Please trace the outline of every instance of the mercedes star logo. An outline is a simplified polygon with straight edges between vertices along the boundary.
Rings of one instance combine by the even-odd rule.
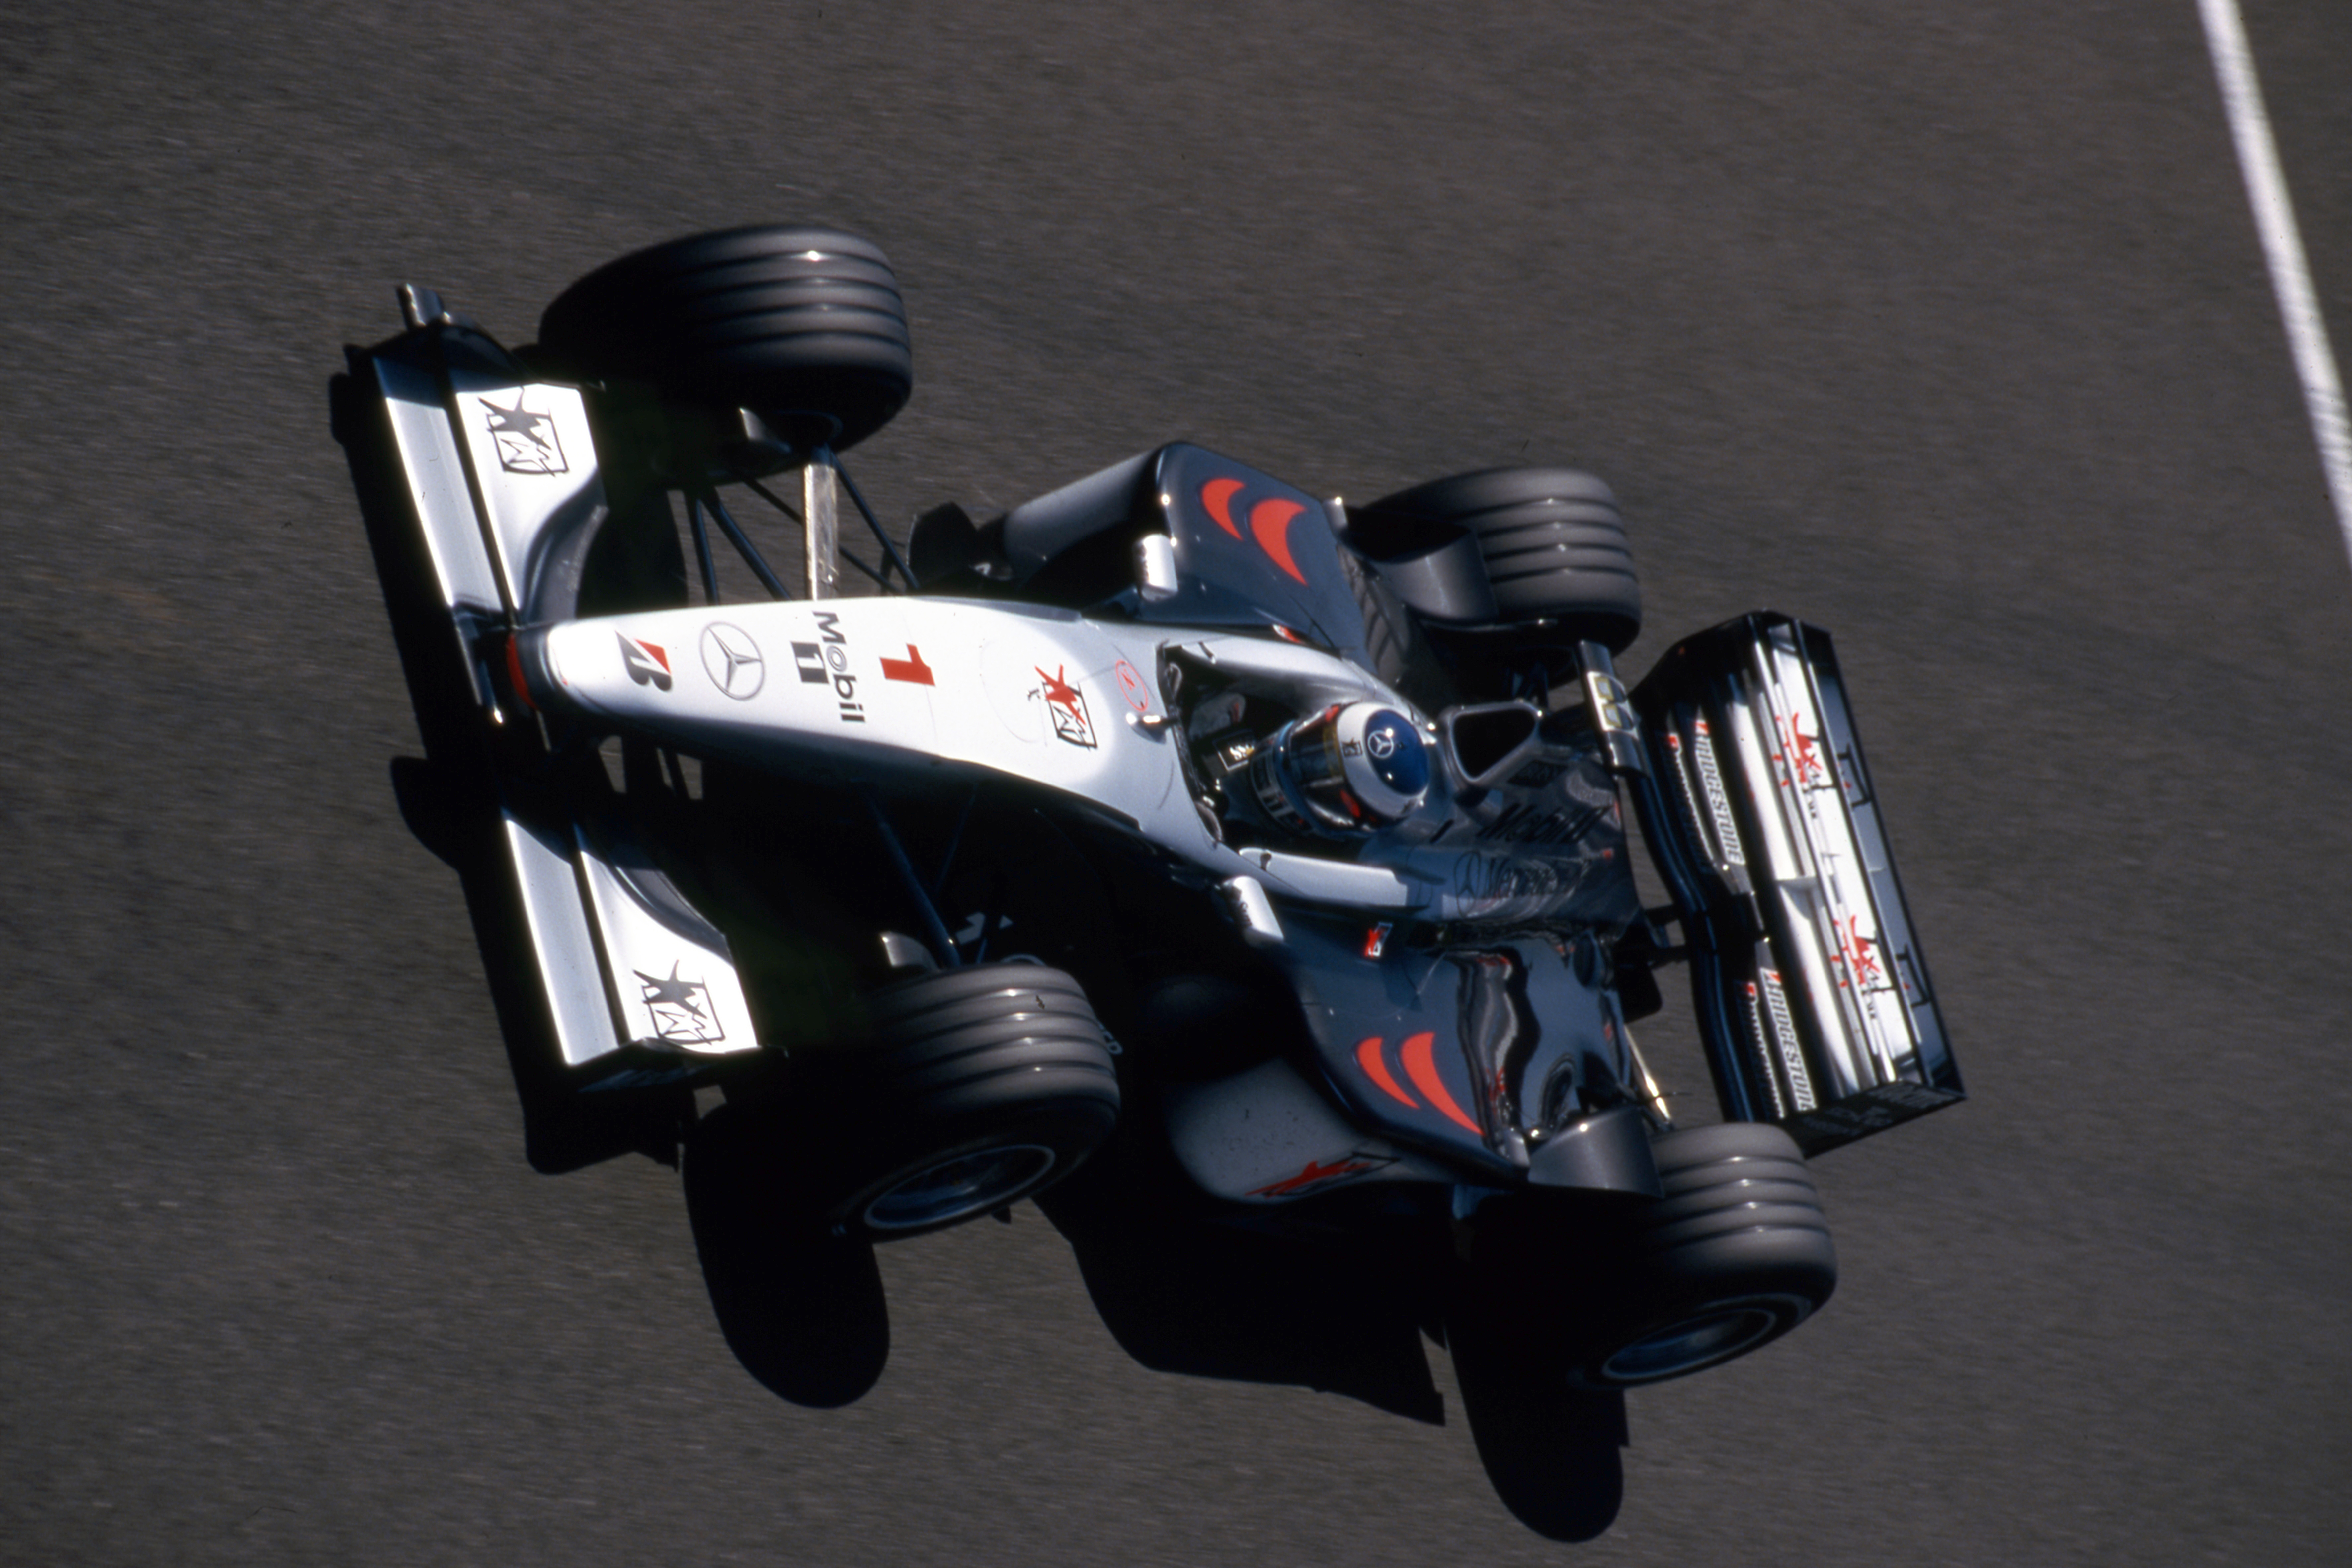
[[[701,657],[709,678],[723,694],[737,700],[750,700],[761,689],[764,679],[764,663],[757,646],[745,631],[729,623],[713,623],[703,630],[700,645]]]
[[[1385,760],[1394,753],[1397,744],[1397,739],[1392,730],[1386,727],[1370,731],[1365,737],[1366,748],[1370,756],[1379,760]]]

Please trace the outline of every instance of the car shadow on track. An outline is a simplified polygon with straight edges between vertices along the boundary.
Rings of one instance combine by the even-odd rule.
[[[1351,1245],[1340,1230],[1328,1243],[1234,1226],[1177,1201],[1138,1201],[1138,1194],[1171,1191],[1154,1150],[1122,1136],[1089,1168],[1042,1195],[1038,1202],[1072,1247],[1094,1305],[1112,1336],[1139,1364],[1157,1372],[1308,1388],[1348,1397],[1418,1422],[1444,1425],[1446,1405],[1433,1381],[1425,1342],[1443,1343],[1447,1292],[1456,1276],[1445,1247]],[[1467,1365],[1455,1359],[1474,1441],[1498,1498],[1528,1527],[1551,1539],[1580,1542],[1603,1534],[1619,1512],[1627,1433],[1623,1396],[1616,1393],[1523,1398],[1524,1368]]]
[[[715,1315],[730,1349],[749,1373],[778,1396],[800,1405],[828,1409],[856,1402],[877,1382],[887,1361],[889,1337],[884,1287],[870,1242],[835,1237],[793,1199],[795,1184],[768,1140],[732,1105],[721,1105],[697,1126],[685,1143],[684,1183],[689,1218]]]
[[[495,843],[480,805],[446,785],[422,760],[397,758],[391,772],[404,817],[420,841],[460,872],[502,1021],[518,1013],[506,1032],[532,1166],[551,1174],[633,1151],[683,1168],[686,1204],[714,1314],[730,1348],[748,1373],[779,1397],[807,1408],[854,1404],[877,1384],[887,1361],[889,1332],[884,1286],[870,1243],[835,1237],[793,1196],[801,1184],[741,1106],[723,1105],[696,1123],[690,1098],[586,1097],[536,1067],[530,988],[504,983],[527,973]],[[1208,1219],[1172,1194],[1171,1173],[1136,1140],[1119,1138],[1084,1172],[1041,1195],[1040,1205],[1072,1247],[1093,1304],[1114,1340],[1139,1364],[1155,1372],[1318,1390],[1431,1426],[1446,1422],[1423,1341],[1442,1342],[1446,1258],[1262,1233]],[[1526,1403],[1512,1396],[1511,1370],[1455,1366],[1458,1379],[1486,1381],[1469,1410],[1472,1438],[1500,1500],[1530,1529],[1551,1539],[1579,1542],[1604,1533],[1619,1511],[1626,1426],[1622,1394]]]

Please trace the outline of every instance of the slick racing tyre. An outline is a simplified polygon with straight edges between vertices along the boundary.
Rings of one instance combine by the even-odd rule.
[[[868,1000],[875,1041],[870,1049],[844,1059],[825,1108],[834,1127],[819,1135],[828,1146],[825,1218],[836,1233],[883,1241],[943,1228],[1024,1198],[1073,1170],[1101,1144],[1116,1123],[1120,1096],[1106,1035],[1075,979],[1043,964],[1010,961],[919,975],[886,987]]]
[[[832,229],[804,226],[763,226],[688,237],[630,254],[579,279],[549,306],[541,320],[540,350],[551,363],[582,378],[613,378],[649,384],[667,402],[721,409],[751,408],[789,440],[845,449],[877,430],[903,406],[911,390],[911,356],[905,310],[894,275],[882,251],[866,240]]]
[[[1431,481],[1373,501],[1365,510],[1415,516],[1463,527],[1477,538],[1496,606],[1496,630],[1550,623],[1545,641],[1593,639],[1619,654],[1633,641],[1642,625],[1640,591],[1615,497],[1604,481],[1581,470],[1555,467],[1517,467],[1484,470]]]
[[[1338,552],[1342,570],[1361,615],[1365,632],[1364,649],[1375,676],[1430,714],[1439,712],[1461,700],[1446,669],[1432,649],[1417,621],[1381,580],[1376,571],[1350,550]]]
[[[1829,1299],[1837,1281],[1835,1256],[1815,1190],[1795,1142],[1779,1128],[1755,1123],[1732,1123],[1666,1133],[1652,1142],[1664,1196],[1605,1210],[1560,1205],[1531,1192],[1480,1209],[1472,1253],[1448,1311],[1447,1331],[1474,1428],[1580,1409],[1578,1394],[1604,1394],[1688,1375],[1754,1351],[1795,1328]]]
[[[1836,1282],[1836,1258],[1814,1185],[1794,1141],[1775,1126],[1740,1122],[1666,1133],[1652,1145],[1664,1196],[1643,1212],[1632,1240],[1635,1284],[1623,1307],[1571,1368],[1570,1382],[1590,1389],[1622,1389],[1684,1376],[1746,1354],[1793,1330],[1830,1298]]]

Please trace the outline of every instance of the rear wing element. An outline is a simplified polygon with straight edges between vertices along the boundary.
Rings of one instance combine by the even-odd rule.
[[[514,629],[568,611],[584,553],[607,513],[589,420],[577,388],[535,381],[492,345],[446,318],[415,321],[411,332],[353,361],[358,378],[383,404],[395,469],[376,485],[391,516],[412,519],[430,581],[417,585],[437,607],[432,637],[452,637],[478,712],[462,727],[482,736],[498,795],[504,919],[519,918],[522,945],[486,940],[485,950],[527,952],[543,1007],[528,1009],[542,1037],[516,1045],[571,1070],[584,1089],[693,1079],[719,1060],[759,1047],[726,937],[691,907],[621,824],[596,820],[575,793],[552,786],[540,726],[495,665],[508,655]],[[465,695],[435,689],[414,692],[421,709]]]
[[[1725,1117],[1781,1124],[1810,1154],[1850,1142],[1963,1099],[1960,1080],[1897,878],[1828,634],[1780,615],[1758,612],[1684,641],[1668,653],[1633,694],[1651,768],[1633,784],[1643,830],[1686,931],[1699,1023]]]

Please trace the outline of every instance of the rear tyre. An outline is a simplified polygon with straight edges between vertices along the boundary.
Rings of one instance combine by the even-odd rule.
[[[1410,612],[1379,577],[1377,571],[1351,550],[1339,551],[1341,567],[1363,619],[1366,652],[1375,676],[1427,713],[1436,713],[1460,700],[1454,684]]]
[[[762,226],[688,237],[630,254],[579,279],[551,304],[541,319],[540,351],[570,374],[648,384],[665,401],[691,406],[752,409],[788,441],[845,449],[877,430],[901,408],[911,392],[911,353],[903,301],[886,256],[871,242],[839,231],[809,226]]]
[[[1006,962],[919,975],[889,985],[868,1000],[876,1043],[870,1049],[839,1060],[819,1102],[831,1126],[810,1131],[824,1150],[821,1184],[824,1219],[835,1233],[883,1241],[943,1228],[1025,1198],[1073,1170],[1103,1143],[1116,1123],[1120,1096],[1106,1035],[1075,979],[1042,964]]]
[[[1434,480],[1374,501],[1363,510],[1401,514],[1464,527],[1477,538],[1497,609],[1493,631],[1525,628],[1546,644],[1593,640],[1619,654],[1635,639],[1641,626],[1640,591],[1617,501],[1607,484],[1589,472],[1559,467],[1517,467],[1484,470]]]
[[[1449,1311],[1447,1329],[1475,1428],[1484,1405],[1496,1422],[1542,1420],[1541,1410],[1554,1410],[1561,1420],[1590,1407],[1583,1399],[1688,1375],[1755,1351],[1795,1328],[1830,1298],[1837,1281],[1835,1256],[1815,1189],[1795,1142],[1780,1129],[1755,1122],[1668,1132],[1652,1143],[1664,1196],[1655,1201],[1592,1203],[1533,1192],[1491,1202],[1479,1212],[1473,1250]]]
[[[1664,1196],[1643,1212],[1632,1243],[1637,1285],[1570,1370],[1570,1382],[1589,1389],[1623,1389],[1688,1375],[1752,1352],[1791,1331],[1828,1300],[1836,1284],[1836,1258],[1816,1191],[1795,1142],[1776,1126],[1742,1122],[1670,1132],[1653,1143]]]

